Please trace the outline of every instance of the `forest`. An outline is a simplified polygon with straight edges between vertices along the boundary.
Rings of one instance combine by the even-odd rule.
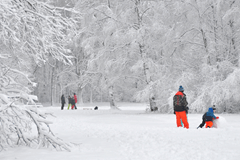
[[[1,0],[0,7],[0,25],[1,47],[0,62],[1,97],[14,95],[36,95],[41,103],[59,104],[61,95],[67,96],[76,93],[78,97],[78,103],[109,102],[112,108],[116,108],[118,102],[142,102],[158,107],[158,111],[162,113],[172,113],[172,96],[177,92],[180,85],[184,87],[191,113],[203,112],[208,106],[216,105],[219,112],[227,112],[231,113],[239,111],[240,97],[239,91],[240,85],[239,53],[240,41],[240,1],[234,0],[97,0],[57,0],[53,1],[39,0]]]
[[[119,102],[147,103],[153,109],[157,108],[159,113],[173,113],[173,97],[180,85],[184,87],[190,109],[188,113],[202,113],[209,107],[215,104],[218,113],[237,113],[240,109],[240,71],[239,67],[240,63],[240,1],[233,0],[88,0],[0,0],[0,148],[0,152],[9,146],[24,145],[34,148],[50,147],[60,150],[71,151],[72,144],[64,142],[53,133],[50,127],[51,122],[47,118],[54,115],[40,109],[44,103],[50,103],[50,107],[60,105],[60,98],[63,93],[66,97],[76,92],[78,99],[78,108],[82,103],[103,102],[109,102],[110,109],[117,109]]]

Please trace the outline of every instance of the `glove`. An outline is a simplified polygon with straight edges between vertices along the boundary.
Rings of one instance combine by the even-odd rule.
[[[216,119],[219,119],[219,117],[216,117]]]

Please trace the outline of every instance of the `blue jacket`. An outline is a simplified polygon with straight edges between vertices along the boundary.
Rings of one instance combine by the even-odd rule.
[[[208,112],[207,112],[205,117],[205,121],[212,121],[213,118],[216,119],[215,114],[214,116],[213,109],[211,108],[209,108]]]

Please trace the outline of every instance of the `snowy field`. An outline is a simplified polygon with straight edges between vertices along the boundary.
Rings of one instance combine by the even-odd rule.
[[[102,103],[99,107],[99,110],[90,110],[96,105],[78,106],[78,110],[64,110],[60,110],[60,107],[45,107],[41,109],[54,113],[55,117],[48,118],[54,123],[51,126],[54,133],[66,142],[72,142],[80,145],[73,148],[71,152],[62,151],[57,151],[53,149],[34,149],[26,147],[9,148],[9,149],[0,153],[0,160],[89,160],[204,160],[240,160],[240,114],[218,114],[220,123],[218,129],[195,129],[201,122],[202,114],[189,114],[188,119],[190,126],[189,130],[182,128],[176,128],[175,114],[145,113],[146,105],[140,104],[120,104],[120,111],[112,111]]]

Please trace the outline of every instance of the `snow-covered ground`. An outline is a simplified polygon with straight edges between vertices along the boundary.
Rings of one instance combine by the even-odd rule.
[[[53,121],[51,128],[55,134],[66,142],[72,142],[80,145],[73,148],[71,152],[61,151],[57,151],[53,149],[34,149],[26,147],[9,148],[7,151],[0,152],[0,160],[90,160],[178,160],[240,160],[240,114],[215,114],[220,117],[220,125],[218,129],[195,129],[201,122],[202,114],[189,114],[188,118],[190,126],[189,130],[182,128],[176,128],[175,114],[145,113],[146,105],[142,104],[136,104],[122,103],[120,112],[111,110],[104,104],[99,105],[99,110],[88,110],[96,105],[92,104],[83,106],[78,106],[78,110],[64,110],[60,110],[60,107],[45,107],[41,109],[54,113],[56,117],[48,118]]]

